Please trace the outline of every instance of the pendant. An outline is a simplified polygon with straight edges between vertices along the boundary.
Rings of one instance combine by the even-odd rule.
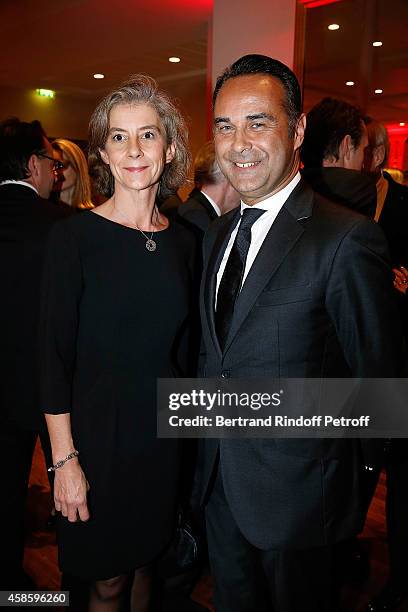
[[[146,249],[151,252],[155,251],[157,247],[156,242],[150,238],[150,239],[147,240],[145,244]]]

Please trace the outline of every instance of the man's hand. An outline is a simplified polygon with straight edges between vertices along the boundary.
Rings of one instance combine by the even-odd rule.
[[[404,294],[406,293],[408,286],[408,273],[407,269],[402,266],[401,265],[400,269],[393,269],[394,275],[394,287],[399,291]]]

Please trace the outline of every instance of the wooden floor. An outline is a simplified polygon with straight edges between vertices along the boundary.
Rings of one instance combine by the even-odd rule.
[[[41,448],[37,444],[30,480],[27,514],[27,530],[25,560],[25,569],[40,589],[58,590],[59,586],[60,576],[57,565],[57,555],[54,531],[47,530],[45,524],[51,505],[49,487]],[[371,560],[371,573],[367,581],[362,585],[349,585],[345,588],[342,598],[344,612],[365,612],[366,604],[372,595],[378,592],[386,579],[387,571],[387,558],[386,535],[384,517],[385,479],[382,475],[370,508],[365,528],[361,537],[364,548],[369,551]],[[213,610],[211,599],[212,593],[211,576],[203,575],[193,594],[193,599],[210,610]],[[408,612],[408,603],[400,606],[400,612]]]

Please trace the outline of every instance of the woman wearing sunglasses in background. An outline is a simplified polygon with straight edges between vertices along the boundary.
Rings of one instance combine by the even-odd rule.
[[[91,186],[86,158],[80,147],[73,142],[66,139],[59,138],[52,142],[52,147],[62,163],[62,167],[57,169],[57,179],[54,191],[58,192],[59,200],[77,210],[85,210],[93,208],[93,204],[91,200]]]

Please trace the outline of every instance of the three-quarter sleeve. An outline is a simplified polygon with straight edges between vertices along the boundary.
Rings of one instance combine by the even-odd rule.
[[[69,227],[69,221],[64,220],[56,224],[50,232],[45,255],[42,289],[41,316],[40,322],[41,410],[49,414],[61,414],[70,412],[73,379],[76,357],[76,346],[79,316],[79,304],[82,291],[82,273],[81,262],[77,243]]]

